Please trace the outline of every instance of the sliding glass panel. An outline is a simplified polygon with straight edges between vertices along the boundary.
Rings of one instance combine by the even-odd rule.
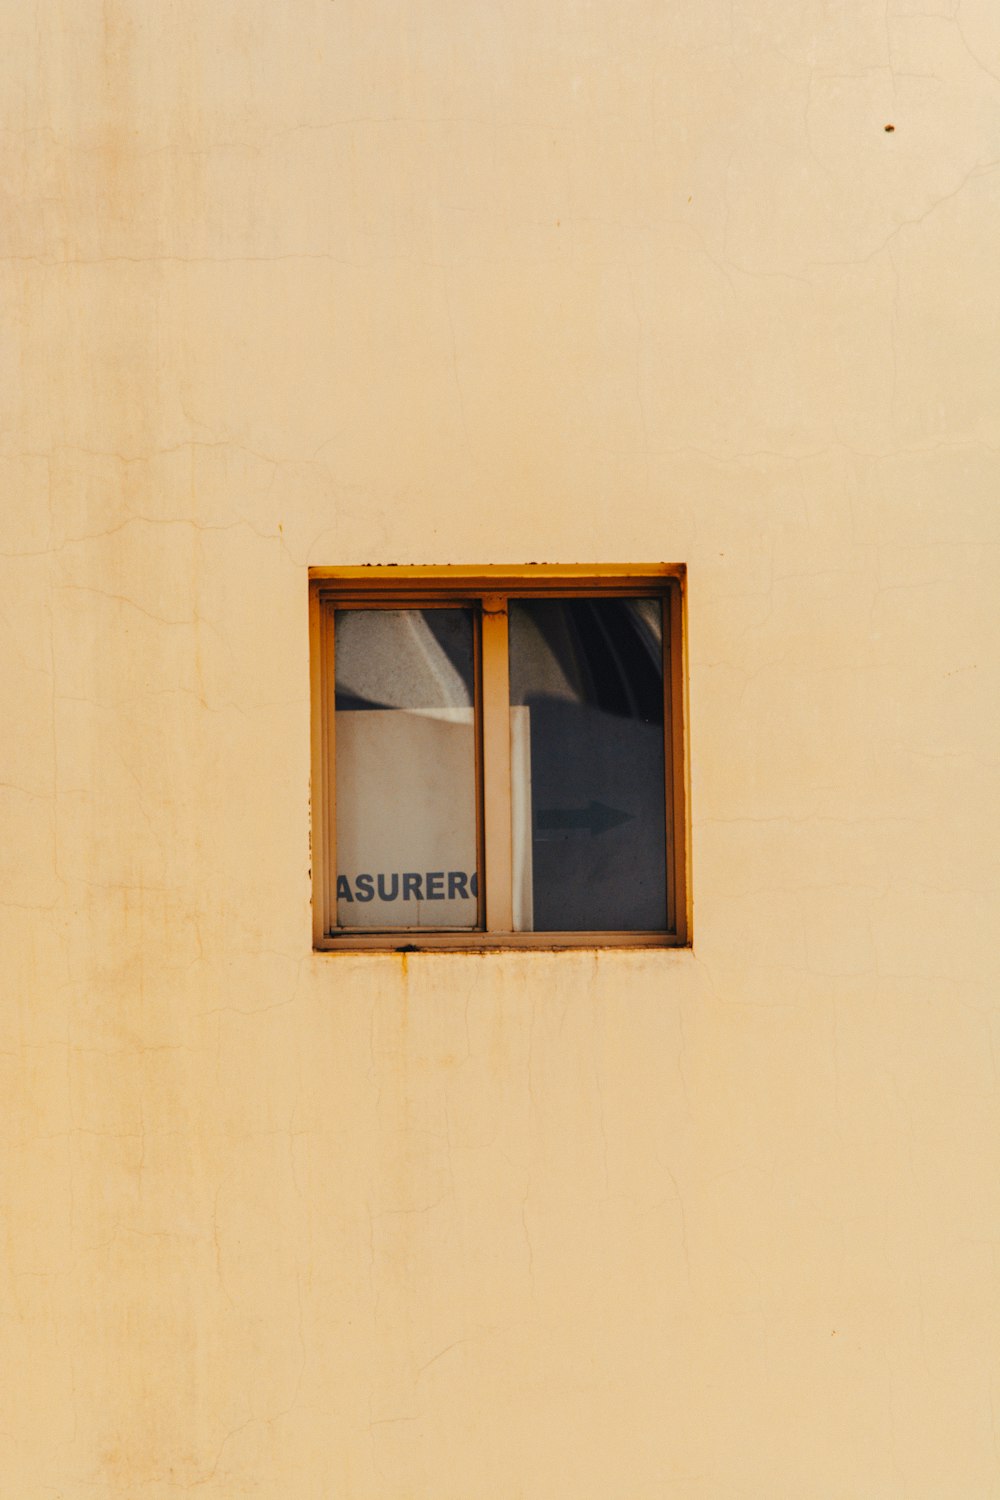
[[[475,928],[478,918],[476,856],[476,779],[474,709],[474,622],[470,609],[347,609],[335,611],[336,922],[339,929]]]
[[[525,931],[652,931],[666,927],[665,777],[663,705],[662,602],[658,599],[596,598],[592,599],[510,601],[509,622],[515,930]]]

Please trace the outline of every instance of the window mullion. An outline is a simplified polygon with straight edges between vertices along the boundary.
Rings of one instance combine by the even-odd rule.
[[[508,628],[507,598],[502,595],[485,595],[483,599],[482,628],[482,712],[483,790],[486,926],[488,932],[510,933],[513,927],[510,710],[509,701]]]

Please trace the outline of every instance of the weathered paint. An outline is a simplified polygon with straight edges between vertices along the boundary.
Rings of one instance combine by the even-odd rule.
[[[997,649],[1000,12],[991,0],[909,7],[789,0],[478,4],[463,0],[0,0],[4,172],[0,555],[3,1205],[0,1493],[21,1500],[246,1500],[827,1500],[980,1500],[1000,1494],[998,1460]],[[695,951],[314,955],[310,936],[307,568],[371,563],[524,562],[687,563]]]

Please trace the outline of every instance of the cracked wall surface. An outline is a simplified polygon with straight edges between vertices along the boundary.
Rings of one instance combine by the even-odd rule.
[[[546,0],[0,0],[0,898],[0,1496],[29,1500],[996,1500],[1000,1492],[1000,1155],[997,860],[1000,687],[995,570],[1000,534],[1000,11],[992,0]],[[310,565],[530,561],[687,563],[695,951],[316,956],[310,945],[307,570]]]

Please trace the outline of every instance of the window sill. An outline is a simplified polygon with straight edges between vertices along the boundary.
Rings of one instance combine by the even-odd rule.
[[[692,945],[675,934],[661,932],[595,933],[559,932],[531,933],[405,933],[337,934],[316,941],[315,951],[328,953],[361,951],[392,954],[422,952],[476,953],[487,952],[603,950],[616,949],[683,949]]]

